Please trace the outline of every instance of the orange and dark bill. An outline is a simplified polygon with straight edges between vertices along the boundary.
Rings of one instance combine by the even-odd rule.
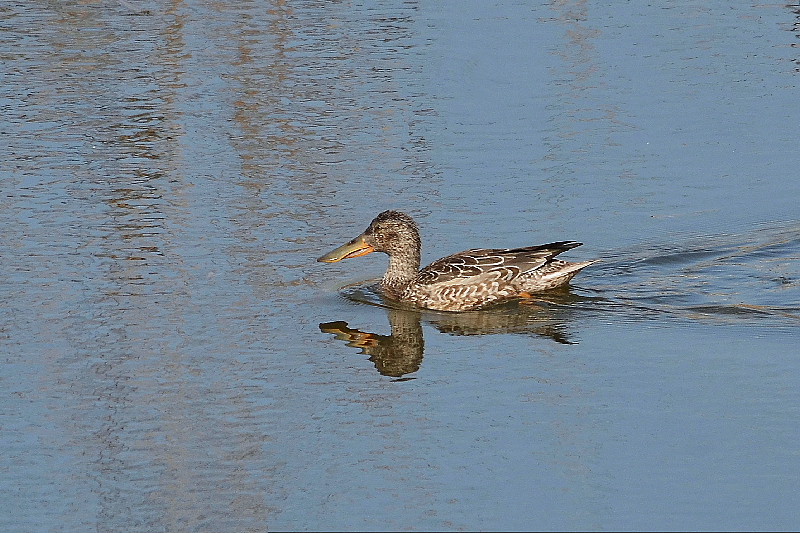
[[[345,259],[357,257],[365,255],[375,251],[375,250],[371,245],[366,242],[363,235],[361,235],[344,245],[339,247],[317,259],[320,262],[337,262]]]

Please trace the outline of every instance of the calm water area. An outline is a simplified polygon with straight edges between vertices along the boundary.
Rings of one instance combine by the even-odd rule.
[[[0,5],[0,532],[153,532],[583,530],[798,530],[800,523],[800,5],[795,1],[399,1],[28,0]],[[482,311],[453,313],[399,309],[374,289],[388,262],[381,253],[325,265],[315,259],[359,234],[385,208],[406,211],[421,225],[424,264],[466,248],[527,246],[569,239],[585,243],[561,256],[572,261],[602,259],[575,278],[568,289]]]

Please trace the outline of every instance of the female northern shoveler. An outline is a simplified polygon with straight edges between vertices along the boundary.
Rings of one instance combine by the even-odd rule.
[[[319,258],[319,262],[337,262],[343,259],[357,257],[377,251],[389,254],[389,265],[381,283],[382,290],[391,298],[433,310],[462,311],[477,309],[507,300],[519,298],[529,298],[531,294],[564,285],[582,269],[597,261],[569,262],[555,259],[556,255],[583,244],[575,241],[563,241],[537,246],[509,249],[471,249],[438,260],[419,271],[421,243],[418,227],[411,217],[401,212],[391,210],[380,213],[363,233],[346,244]]]

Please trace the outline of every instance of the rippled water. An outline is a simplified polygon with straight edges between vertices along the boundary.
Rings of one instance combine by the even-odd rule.
[[[800,521],[798,438],[800,413],[800,206],[798,5],[673,2],[662,5],[569,2],[528,3],[144,2],[20,2],[0,6],[0,133],[5,149],[0,175],[0,344],[2,354],[0,530],[155,531],[586,529],[796,529]],[[423,233],[423,262],[473,247],[510,247],[573,239],[586,243],[564,255],[567,260],[602,259],[574,278],[572,288],[478,312],[456,314],[400,308],[375,292],[386,259],[375,254],[326,266],[313,259],[360,233],[375,214],[391,207],[414,215]]]

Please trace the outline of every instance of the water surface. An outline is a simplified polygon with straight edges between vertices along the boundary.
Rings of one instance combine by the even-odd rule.
[[[0,173],[0,343],[2,354],[0,529],[48,531],[486,530],[797,529],[800,420],[800,211],[797,5],[683,1],[660,4],[397,2],[109,2],[22,2],[0,8],[0,135],[6,149]],[[360,233],[378,211],[401,208],[418,220],[424,237],[423,262],[473,247],[513,247],[570,239],[586,243],[564,258],[603,260],[578,275],[570,289],[480,312],[456,314],[396,308],[373,289],[386,261],[376,254],[327,266],[313,259]]]

